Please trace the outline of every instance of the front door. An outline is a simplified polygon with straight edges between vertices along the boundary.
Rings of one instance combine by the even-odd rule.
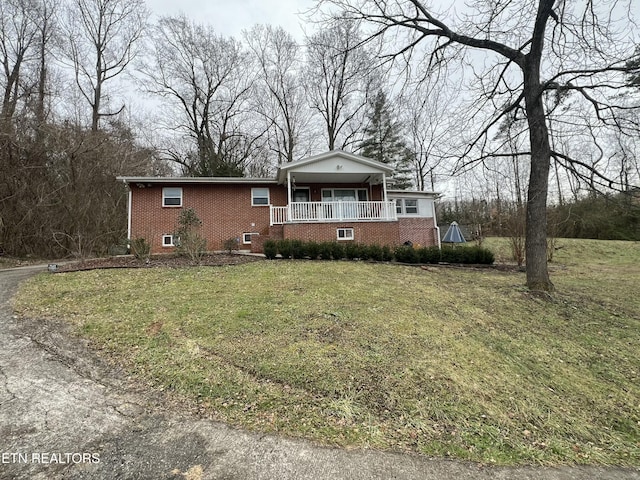
[[[292,220],[296,221],[309,220],[315,220],[316,214],[313,210],[313,205],[309,203],[310,201],[310,188],[295,188],[292,193],[292,204],[290,207]]]
[[[310,190],[307,188],[298,188],[293,191],[293,201],[296,202],[309,202],[310,200]]]

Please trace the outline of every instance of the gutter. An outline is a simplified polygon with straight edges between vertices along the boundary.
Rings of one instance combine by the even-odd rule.
[[[126,184],[133,184],[137,183],[144,184],[174,184],[178,185],[183,184],[235,184],[239,183],[252,184],[278,184],[274,178],[260,178],[238,177],[135,177],[119,176],[115,179]]]

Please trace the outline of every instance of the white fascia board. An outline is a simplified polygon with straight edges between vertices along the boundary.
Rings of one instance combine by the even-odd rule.
[[[277,184],[276,178],[256,178],[234,177],[135,177],[117,176],[116,180],[129,184],[139,183],[152,184],[239,184]]]
[[[439,194],[435,192],[424,191],[402,190],[389,190],[388,193],[390,197],[415,198],[436,198]]]

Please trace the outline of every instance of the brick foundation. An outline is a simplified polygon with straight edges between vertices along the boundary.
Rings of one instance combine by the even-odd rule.
[[[421,217],[414,217],[408,218],[404,217],[398,219],[400,243],[403,243],[409,240],[415,246],[433,246],[438,245],[437,234],[433,218]]]
[[[336,223],[290,224],[284,225],[284,239],[299,239],[305,241],[325,242],[326,241],[337,241],[337,228],[354,228],[354,242],[366,244],[393,245],[399,244],[400,240],[398,226],[398,222],[334,222]]]

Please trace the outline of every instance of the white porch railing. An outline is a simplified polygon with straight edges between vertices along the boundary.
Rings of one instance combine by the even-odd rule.
[[[337,202],[295,202],[285,206],[270,206],[270,217],[271,225],[289,223],[351,221],[393,221],[397,220],[395,201],[339,201]]]

